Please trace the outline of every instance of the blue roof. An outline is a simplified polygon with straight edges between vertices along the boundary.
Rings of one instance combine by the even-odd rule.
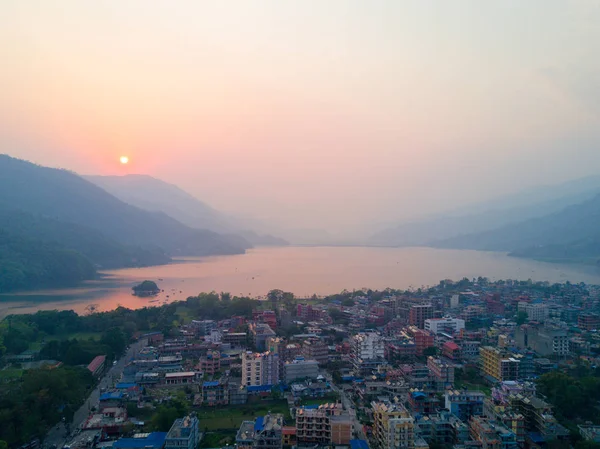
[[[257,431],[262,431],[264,427],[264,418],[261,416],[260,416],[256,418],[254,426],[254,430]]]
[[[314,409],[318,409],[319,405],[315,405],[317,404],[313,405],[306,405],[301,408],[309,410]]]
[[[534,443],[542,443],[546,440],[545,439],[540,433],[536,432],[530,432],[529,431],[528,436]]]
[[[271,385],[260,385],[258,386],[247,386],[247,392],[267,392],[271,391],[273,386]]]
[[[354,439],[350,441],[350,445],[351,449],[370,449],[366,440]]]
[[[221,383],[218,381],[205,381],[207,382],[203,382],[203,387],[215,387],[219,385]]]
[[[99,397],[100,401],[118,399],[122,399],[124,395],[123,394],[123,393],[119,391],[120,392],[110,392],[104,393]]]
[[[122,438],[118,440],[113,443],[113,449],[142,449],[146,448],[159,449],[163,446],[168,432],[151,432],[147,437],[143,438]]]
[[[117,389],[127,389],[134,388],[138,385],[135,383],[118,383],[116,386]]]
[[[412,392],[412,397],[415,398],[422,397],[426,397],[426,394],[422,392],[418,391],[414,392]]]

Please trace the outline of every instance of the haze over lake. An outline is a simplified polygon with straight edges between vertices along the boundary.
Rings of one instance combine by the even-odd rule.
[[[494,279],[528,279],[555,282],[582,282],[600,284],[600,270],[595,267],[551,264],[510,257],[501,253],[423,248],[323,247],[282,247],[252,249],[243,255],[180,259],[175,264],[135,269],[124,269],[105,272],[105,279],[87,282],[76,288],[17,293],[0,296],[0,315],[4,316],[11,313],[25,313],[51,309],[71,309],[84,314],[92,304],[100,311],[110,310],[120,305],[130,308],[159,305],[166,301],[181,300],[201,292],[224,291],[235,295],[264,296],[269,290],[277,288],[292,292],[298,296],[324,295],[361,288],[383,289],[387,287],[405,289],[437,284],[439,280],[484,276]],[[144,279],[155,280],[165,292],[154,298],[138,298],[131,295],[131,287]]]

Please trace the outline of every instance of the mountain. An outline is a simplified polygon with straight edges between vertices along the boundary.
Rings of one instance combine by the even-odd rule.
[[[481,233],[526,220],[545,216],[560,211],[568,206],[581,203],[592,198],[600,192],[600,176],[594,176],[579,179],[561,184],[537,187],[525,190],[517,194],[509,195],[486,202],[464,207],[456,211],[382,230],[369,238],[368,243],[381,246],[421,246],[463,235]]]
[[[161,249],[148,249],[122,244],[106,236],[97,230],[74,223],[64,222],[51,218],[29,214],[17,209],[0,208],[0,229],[12,236],[25,239],[35,237],[33,238],[75,251],[83,255],[97,267],[108,269],[112,268],[133,267],[163,264],[169,263],[171,259]]]
[[[146,175],[127,175],[125,176],[84,176],[85,179],[100,187],[112,195],[126,203],[147,211],[162,212],[171,217],[192,228],[203,229],[222,232],[232,232],[236,229],[228,217],[174,185]]]
[[[95,273],[95,268],[91,261],[81,254],[54,244],[35,239],[12,235],[0,228],[0,293],[25,288],[36,288],[74,284],[83,280],[92,278]]]
[[[509,251],[513,256],[527,257],[557,261],[578,261],[582,262],[597,261],[600,257],[600,194],[579,204],[569,206],[557,212],[545,216],[530,219],[508,225],[492,230],[478,233],[468,234],[441,240],[431,243],[437,247],[499,251]]]
[[[43,167],[4,155],[0,155],[0,209],[18,209],[26,213],[82,226],[96,230],[108,238],[124,245],[137,246],[150,250],[160,249],[170,256],[177,255],[201,256],[219,254],[241,254],[250,246],[243,238],[224,235],[210,231],[190,228],[163,213],[145,211],[125,203],[74,173],[62,170]]]
[[[204,229],[241,235],[250,245],[262,246],[284,246],[290,244],[286,240],[267,234],[260,234],[245,228],[241,220],[230,217],[216,210],[185,191],[174,185],[147,175],[127,175],[125,176],[85,176],[84,178],[102,188],[109,193],[126,203],[148,211],[161,212],[192,228]]]

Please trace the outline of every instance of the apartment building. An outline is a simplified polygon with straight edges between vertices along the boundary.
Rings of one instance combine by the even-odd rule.
[[[563,357],[569,355],[569,340],[567,330],[556,326],[546,326],[525,325],[518,327],[515,331],[515,338],[517,345],[521,348],[530,348],[540,355],[547,356],[554,355],[552,356]]]
[[[420,329],[424,329],[425,321],[434,317],[434,312],[432,304],[420,304],[411,306],[409,310],[409,324],[417,327]]]
[[[284,423],[282,414],[269,414],[255,418],[255,421],[244,421],[241,425],[236,435],[236,449],[281,449],[283,439],[282,434]]]
[[[434,378],[436,382],[440,383],[444,386],[453,385],[455,378],[455,372],[454,365],[445,362],[440,359],[429,356],[427,362],[427,366],[430,372]]]
[[[191,415],[175,420],[166,436],[164,449],[196,449],[200,439],[199,425],[199,421],[197,417],[192,415]]]
[[[453,390],[445,392],[445,408],[460,419],[467,422],[472,416],[479,416],[483,415],[483,410],[485,395],[484,393],[478,391]]]
[[[378,334],[373,331],[368,333],[360,333],[352,337],[351,344],[351,358],[353,365],[355,374],[358,375],[368,374],[379,366],[385,363],[385,347],[383,338]]]
[[[503,350],[489,346],[480,347],[480,366],[482,374],[485,378],[487,376],[490,380],[503,382],[504,381],[516,381],[519,377],[519,360],[511,356]]]
[[[315,360],[321,365],[328,363],[329,359],[329,350],[327,344],[319,338],[309,338],[303,341],[302,346],[301,352],[306,360]]]
[[[473,416],[469,423],[470,435],[472,439],[480,443],[480,447],[483,449],[517,449],[518,447],[515,434],[500,423],[481,416]]]
[[[270,352],[258,353],[247,351],[242,354],[242,386],[254,386],[275,385],[279,383],[280,379],[279,368],[280,370],[279,355]]]
[[[348,412],[343,410],[342,404],[335,404],[331,403],[322,405],[317,408],[310,408],[302,407],[297,410],[296,417],[296,434],[297,442],[301,445],[348,445],[352,436],[352,420]]]
[[[443,317],[445,318],[432,318],[424,320],[424,329],[435,334],[446,333],[452,335],[456,333],[465,328],[465,321],[459,318]]]
[[[373,425],[373,437],[378,449],[415,449],[415,420],[402,404],[393,404],[389,402],[373,402],[372,407],[374,424]]]
[[[288,384],[296,380],[315,379],[319,376],[319,368],[317,360],[306,360],[303,358],[298,358],[292,361],[286,362],[283,366],[283,377]]]

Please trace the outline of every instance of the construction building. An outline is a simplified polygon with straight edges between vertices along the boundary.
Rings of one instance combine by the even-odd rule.
[[[316,408],[301,407],[297,410],[296,417],[296,436],[298,444],[303,445],[320,445],[324,446],[335,445],[348,445],[352,437],[352,433],[353,429],[352,420],[348,412],[343,410],[342,404],[329,403],[321,405]]]

